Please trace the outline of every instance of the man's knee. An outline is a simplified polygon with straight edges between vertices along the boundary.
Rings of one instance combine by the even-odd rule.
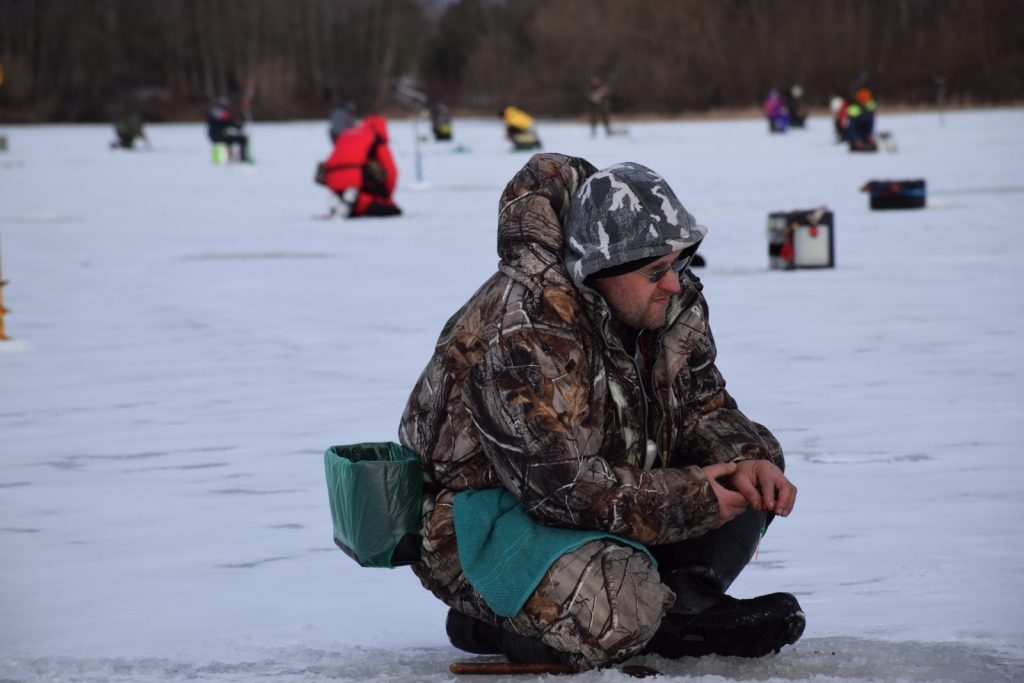
[[[666,610],[674,603],[674,593],[661,582],[657,571],[646,554],[631,547],[608,541],[593,541],[560,558],[553,565],[524,610],[539,628],[541,638],[548,645],[562,654],[577,669],[589,669],[625,659],[640,652],[656,631]]]

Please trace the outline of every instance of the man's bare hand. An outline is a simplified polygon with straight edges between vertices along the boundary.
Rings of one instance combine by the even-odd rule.
[[[736,463],[736,470],[728,477],[729,487],[741,494],[753,509],[774,513],[784,517],[790,514],[795,504],[797,489],[777,466],[768,460],[752,460]]]
[[[723,485],[719,480],[729,480],[736,475],[738,467],[732,463],[722,463],[707,466],[702,468],[709,480],[713,491],[716,496],[719,508],[719,517],[715,529],[728,522],[746,510],[749,504],[744,495]]]

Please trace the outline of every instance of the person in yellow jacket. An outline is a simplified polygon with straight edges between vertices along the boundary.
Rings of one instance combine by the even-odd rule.
[[[508,139],[512,141],[516,150],[532,150],[541,148],[541,143],[534,129],[534,119],[524,111],[514,106],[504,106],[500,112],[505,124]]]

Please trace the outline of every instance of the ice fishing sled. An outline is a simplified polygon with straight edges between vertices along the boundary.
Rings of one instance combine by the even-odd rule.
[[[513,147],[517,151],[523,151],[536,150],[541,148],[541,143],[539,137],[532,131],[525,131],[516,133],[511,136]]]

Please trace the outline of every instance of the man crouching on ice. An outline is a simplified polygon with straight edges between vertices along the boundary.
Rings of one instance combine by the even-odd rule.
[[[759,658],[799,639],[806,621],[796,598],[783,592],[740,601],[724,594],[754,553],[761,534],[774,516],[791,514],[797,490],[783,473],[783,453],[772,433],[740,412],[715,364],[716,352],[701,283],[687,266],[707,232],[682,205],[663,178],[644,166],[625,162],[600,171],[581,158],[539,153],[509,182],[499,203],[498,270],[445,325],[430,361],[413,390],[400,425],[400,442],[421,455],[426,485],[423,504],[421,561],[412,567],[424,586],[450,607],[446,629],[454,646],[473,653],[506,655],[511,661],[560,661],[580,671],[603,666],[646,652],[672,658],[713,654]]]

